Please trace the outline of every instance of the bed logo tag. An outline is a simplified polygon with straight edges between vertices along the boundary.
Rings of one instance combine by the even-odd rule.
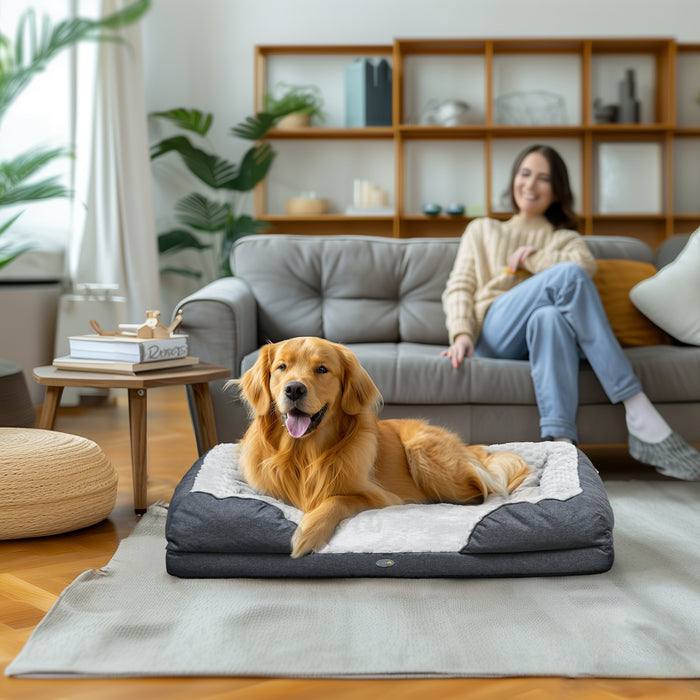
[[[381,559],[377,561],[376,560],[376,565],[379,567],[385,568],[393,566],[395,562],[391,559]]]

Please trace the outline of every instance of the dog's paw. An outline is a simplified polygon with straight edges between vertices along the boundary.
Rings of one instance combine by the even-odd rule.
[[[301,529],[301,525],[299,525],[292,536],[292,559],[296,559],[312,552],[316,549],[316,544],[313,537],[307,532]]]
[[[292,550],[291,555],[292,558],[299,558],[314,551],[317,551],[326,544],[326,540],[318,533],[315,534],[312,528],[308,529],[303,529],[300,524],[296,529],[291,539]]]

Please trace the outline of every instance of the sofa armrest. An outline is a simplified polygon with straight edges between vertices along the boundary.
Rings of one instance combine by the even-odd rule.
[[[229,367],[234,378],[240,375],[242,357],[258,348],[257,315],[257,307],[255,299],[247,283],[240,278],[226,277],[214,281],[182,300],[175,309],[181,310],[183,315],[181,331],[189,336],[190,352],[202,360]]]

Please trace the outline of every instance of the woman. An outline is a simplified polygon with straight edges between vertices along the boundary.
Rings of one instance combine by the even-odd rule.
[[[690,480],[700,478],[700,454],[669,426],[648,399],[612,331],[593,281],[597,265],[583,238],[575,231],[576,221],[566,165],[556,151],[549,146],[535,145],[522,152],[512,168],[510,192],[516,215],[504,223],[490,218],[475,219],[466,229],[442,298],[451,345],[440,354],[449,358],[455,370],[470,356],[529,360],[540,417],[541,438],[577,443],[578,374],[580,357],[586,357],[612,403],[624,403],[631,456],[655,467],[664,475]]]

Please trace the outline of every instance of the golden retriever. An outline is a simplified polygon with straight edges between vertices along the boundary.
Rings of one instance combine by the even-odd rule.
[[[251,410],[252,423],[242,439],[241,464],[244,477],[254,487],[303,511],[301,522],[292,537],[292,557],[300,557],[325,545],[340,521],[367,509],[410,503],[448,502],[461,504],[481,500],[490,494],[504,495],[514,490],[531,471],[519,456],[506,452],[488,453],[483,446],[466,446],[456,434],[415,419],[379,420],[376,412],[381,403],[381,394],[354,354],[344,346],[314,337],[302,337],[263,346],[255,364],[237,382]]]

